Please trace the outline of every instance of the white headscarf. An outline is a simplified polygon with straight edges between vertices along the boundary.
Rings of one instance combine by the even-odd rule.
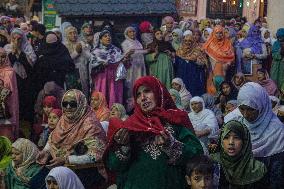
[[[202,38],[204,41],[208,41],[207,40],[212,32],[213,32],[213,29],[209,28],[205,28],[202,33]],[[206,39],[204,34],[206,33],[205,32],[206,30],[209,34],[209,35]]]
[[[46,181],[47,181],[49,177],[53,177],[56,181],[59,187],[59,189],[85,189],[83,185],[78,177],[73,171],[66,167],[55,167],[57,168],[53,168],[49,173],[46,178]],[[48,186],[46,182],[46,187],[48,188]]]
[[[187,30],[183,33],[183,37],[186,37],[188,35],[192,35],[193,34],[191,30]]]
[[[255,157],[266,157],[274,155],[284,151],[284,126],[274,113],[273,113],[270,99],[265,89],[260,85],[256,83],[252,82],[247,82],[244,86],[240,88],[237,100],[238,100],[238,106],[245,105],[250,107],[259,111],[259,114],[257,118],[253,123],[248,122],[243,116],[240,121],[244,123],[248,128],[251,134],[252,150]]]
[[[266,29],[267,28],[262,28],[261,31],[261,35],[263,42],[268,43],[270,43],[272,46],[276,40],[276,39],[273,38],[270,30]],[[267,31],[269,32],[270,36],[266,39],[265,40],[264,36]]]
[[[195,131],[201,131],[205,129],[211,129],[210,135],[209,135],[205,137],[201,137],[200,140],[206,144],[208,144],[210,138],[213,139],[217,139],[218,137],[218,131],[219,127],[218,126],[218,122],[216,118],[214,113],[210,110],[209,109],[205,109],[205,105],[204,101],[201,97],[197,96],[195,97],[193,97],[190,101],[190,106],[191,112],[188,114],[191,122]],[[198,113],[194,112],[191,106],[192,101],[193,102],[201,102],[203,106],[203,109],[199,112]]]
[[[181,99],[181,103],[183,107],[187,107],[188,103],[189,105],[190,100],[192,97],[192,96],[188,90],[186,89],[185,84],[184,84],[182,79],[180,78],[174,78],[172,81],[172,83],[176,83],[180,85],[181,87],[180,91],[179,92]]]

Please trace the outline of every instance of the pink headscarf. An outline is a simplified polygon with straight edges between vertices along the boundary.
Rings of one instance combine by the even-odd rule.
[[[6,61],[5,59],[5,63],[0,66],[0,79],[4,81],[4,87],[10,90],[12,92],[11,93],[7,100],[8,110],[11,114],[12,116],[9,120],[11,123],[11,125],[1,125],[0,135],[3,135],[8,137],[12,140],[16,139],[18,137],[19,129],[19,112],[18,91],[16,78],[16,74],[13,69],[13,68],[10,67],[10,62],[7,55]],[[6,56],[7,52],[2,48],[0,48],[0,54],[5,54]]]

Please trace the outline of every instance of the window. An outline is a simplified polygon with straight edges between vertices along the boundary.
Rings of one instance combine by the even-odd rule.
[[[242,15],[242,0],[208,0],[207,3],[207,17],[212,18],[230,18],[236,15]]]
[[[198,0],[178,0],[177,2],[177,6],[179,14],[182,16],[196,16],[197,12],[198,2]]]

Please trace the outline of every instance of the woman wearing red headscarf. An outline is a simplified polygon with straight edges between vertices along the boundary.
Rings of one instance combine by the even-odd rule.
[[[157,189],[175,188],[176,189],[184,188],[185,184],[185,176],[182,171],[186,161],[196,155],[202,153],[202,148],[198,140],[193,133],[192,126],[188,118],[187,113],[177,108],[174,103],[169,93],[165,87],[159,80],[151,76],[146,76],[137,80],[134,86],[133,94],[135,101],[135,107],[134,114],[124,122],[117,119],[111,119],[108,134],[109,145],[105,155],[106,166],[117,174],[117,182],[118,188],[129,189],[129,188],[142,189],[146,188]]]
[[[207,83],[207,89],[208,93],[212,94],[216,94],[216,86],[217,80],[223,79],[224,80],[228,66],[233,62],[234,62],[235,58],[234,50],[230,39],[225,36],[225,31],[223,27],[219,25],[217,25],[214,29],[209,38],[203,46],[203,48],[209,57],[210,59],[211,67],[212,71],[209,75],[209,77]]]

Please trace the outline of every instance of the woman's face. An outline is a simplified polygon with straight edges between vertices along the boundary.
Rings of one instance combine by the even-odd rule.
[[[258,71],[257,73],[257,77],[259,81],[262,81],[266,79],[265,77],[265,73]]]
[[[156,101],[155,96],[152,90],[149,88],[145,86],[140,86],[137,91],[137,95],[136,93],[137,98],[136,101],[138,105],[139,105],[142,111],[146,113],[151,111],[155,109],[153,108],[156,108]]]
[[[136,31],[132,29],[130,29],[127,31],[127,35],[129,38],[134,40],[136,37]]]
[[[47,116],[49,116],[49,115],[53,108],[50,106],[44,106],[43,109],[44,114]]]
[[[222,93],[227,96],[228,95],[230,94],[231,90],[231,89],[230,85],[226,84],[223,84],[222,87]]]
[[[240,111],[243,116],[248,122],[252,123],[257,119],[259,115],[259,111],[248,106],[244,105],[240,105],[239,108]]]
[[[48,125],[50,130],[56,129],[55,128],[60,118],[59,116],[52,112],[51,112],[48,117]]]
[[[204,38],[207,40],[210,34],[209,33],[206,29],[204,32]]]
[[[6,63],[7,55],[5,52],[0,52],[0,67]]]
[[[119,111],[117,107],[113,106],[111,109],[110,113],[110,117],[114,117],[119,118],[121,117],[121,113]]]
[[[45,181],[47,182],[48,189],[59,189],[59,187],[55,179],[54,180],[52,179],[53,180],[49,180]]]
[[[181,89],[181,85],[180,85],[177,83],[173,82],[172,84],[172,88],[178,91],[182,90]]]
[[[84,28],[83,30],[85,34],[90,35],[92,33],[92,29],[90,25],[89,25],[85,27]]]
[[[223,31],[217,31],[215,34],[215,35],[217,39],[218,41],[219,39],[219,41],[223,39],[224,35]]]
[[[225,153],[229,156],[233,157],[237,155],[241,152],[243,143],[240,137],[235,133],[231,131],[225,136],[222,142],[223,149]]]
[[[67,93],[64,97],[62,103],[62,107],[63,113],[68,119],[72,119],[78,107],[78,106],[75,94],[72,90],[71,92]]]
[[[78,35],[76,30],[71,30],[68,34],[67,36],[70,41],[72,42],[76,42],[78,38]]]
[[[98,109],[100,104],[99,97],[98,95],[95,95],[91,97],[91,104],[93,109],[96,110]]]
[[[15,148],[13,146],[12,150],[11,157],[15,165],[16,166],[20,165],[23,161],[23,153]]]
[[[104,34],[100,40],[101,44],[105,46],[107,46],[111,44],[111,37],[109,33],[106,33],[105,36]]]
[[[192,35],[189,35],[185,36],[185,37],[183,41],[186,46],[190,46],[192,44],[193,40],[193,36]]]
[[[173,32],[172,31],[172,36],[174,41],[177,41],[179,37],[179,35],[177,33]]]
[[[156,33],[155,31],[155,38],[159,41],[163,40],[163,36],[161,31],[157,31]]]
[[[244,39],[247,35],[247,31],[246,30],[242,30],[242,35]]]
[[[234,81],[235,79],[235,83],[238,87],[239,86],[244,82],[244,78],[242,76],[238,75],[236,75]]]
[[[232,104],[228,103],[227,102],[225,109],[226,109],[226,113],[230,113],[231,112],[235,109],[236,109],[236,106]]]
[[[173,27],[174,22],[172,21],[167,21],[166,24],[166,29],[167,31],[171,31]]]
[[[264,34],[264,38],[267,39],[270,37],[270,32],[268,31],[267,30]]]
[[[226,28],[224,31],[226,37],[229,38],[230,36],[229,30]]]
[[[196,32],[194,32],[193,35],[193,39],[196,41],[200,41],[201,36],[200,33]]]
[[[22,36],[18,34],[13,34],[12,37],[12,42],[18,46],[16,47],[20,47],[20,46],[22,42]]]
[[[202,112],[203,106],[202,102],[191,102],[191,106],[192,110],[196,113],[199,113],[201,110]]]

